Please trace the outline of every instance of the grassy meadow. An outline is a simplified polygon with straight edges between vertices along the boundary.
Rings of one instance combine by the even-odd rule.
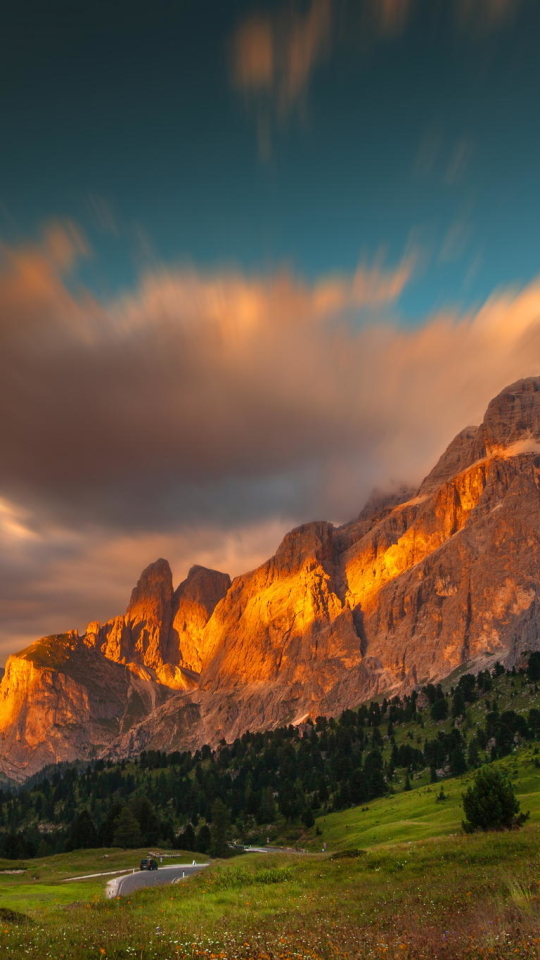
[[[309,854],[244,855],[229,861],[216,861],[209,870],[183,883],[142,891],[129,897],[108,901],[103,894],[108,877],[63,883],[67,877],[134,866],[146,851],[96,850],[74,852],[26,862],[1,861],[0,871],[24,869],[23,873],[0,873],[0,956],[14,960],[33,958],[44,960],[107,958],[149,960],[186,957],[192,960],[331,960],[335,958],[481,958],[540,958],[540,783],[534,747],[527,747],[500,762],[513,780],[524,810],[531,810],[531,818],[522,830],[509,833],[466,836],[461,831],[460,795],[473,775],[443,782],[447,800],[437,800],[441,784],[424,784],[365,806],[321,817],[304,841]],[[193,858],[193,854],[178,853],[178,860]]]

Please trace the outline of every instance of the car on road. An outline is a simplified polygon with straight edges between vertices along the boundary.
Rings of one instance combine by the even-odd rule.
[[[152,858],[145,858],[140,861],[140,870],[158,870],[158,864],[156,860]]]

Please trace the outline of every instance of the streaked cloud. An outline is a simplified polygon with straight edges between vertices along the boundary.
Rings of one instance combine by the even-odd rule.
[[[522,0],[450,0],[439,6],[428,0],[327,0],[310,0],[302,9],[291,0],[274,4],[270,12],[260,12],[249,15],[238,24],[230,44],[231,79],[236,89],[244,95],[256,118],[259,153],[262,159],[270,158],[275,125],[304,112],[311,83],[317,70],[331,54],[337,58],[355,37],[364,53],[378,43],[392,40],[402,35],[414,17],[429,18],[435,39],[438,30],[448,30],[448,17],[457,30],[480,36],[485,32],[505,27],[520,8]],[[448,163],[446,180],[454,183],[466,169],[472,150],[471,143],[465,137],[457,143]],[[432,168],[439,145],[431,135],[419,150],[418,169]]]
[[[540,279],[522,289],[498,291],[475,313],[445,312],[427,318],[421,327],[403,327],[396,318],[399,298],[415,273],[412,255],[391,268],[380,261],[361,264],[353,274],[324,277],[309,283],[290,270],[267,276],[228,271],[156,270],[145,275],[131,295],[108,302],[96,301],[67,274],[89,247],[73,224],[50,228],[40,246],[3,250],[0,280],[0,406],[5,413],[0,421],[0,592],[5,646],[36,631],[56,630],[116,613],[140,567],[160,554],[170,555],[178,577],[195,561],[237,572],[265,558],[288,527],[314,517],[344,520],[355,515],[373,485],[420,480],[449,440],[465,423],[478,422],[489,399],[510,381],[540,371]]]
[[[465,174],[474,152],[474,146],[469,138],[462,137],[454,145],[449,158],[445,174],[445,179],[448,184],[454,184],[460,181]]]
[[[460,22],[468,26],[473,25],[477,27],[495,27],[500,26],[514,16],[521,6],[521,0],[455,0],[457,17]]]
[[[384,34],[394,34],[399,32],[405,27],[413,5],[412,0],[368,0],[368,8],[380,31]]]
[[[238,26],[232,42],[232,76],[234,84],[252,101],[257,115],[259,134],[259,150],[264,156],[269,150],[272,124],[277,120],[284,121],[292,112],[303,108],[314,70],[327,56],[331,45],[332,11],[331,0],[311,0],[305,12],[300,11],[292,4],[278,6],[275,12],[251,16]]]

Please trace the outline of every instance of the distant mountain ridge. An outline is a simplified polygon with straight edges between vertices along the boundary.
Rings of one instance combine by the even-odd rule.
[[[416,492],[404,490],[393,496],[374,496],[355,520],[337,528],[324,520],[305,524],[288,533],[274,556],[258,568],[231,581],[227,574],[195,566],[175,591],[169,564],[162,558],[146,568],[132,594],[126,613],[103,624],[91,623],[82,637],[73,631],[42,640],[8,659],[0,688],[0,771],[20,781],[50,762],[107,755],[122,756],[145,749],[188,749],[311,716],[335,714],[381,692],[405,692],[418,684],[440,679],[465,662],[478,669],[496,658],[511,665],[524,650],[540,649],[539,612],[540,580],[540,378],[528,378],[505,388],[489,405],[482,425],[461,430]]]

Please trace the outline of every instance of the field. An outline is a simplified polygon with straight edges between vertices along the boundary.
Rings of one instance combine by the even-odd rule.
[[[0,870],[28,867],[24,874],[0,874],[0,956],[17,960],[24,958],[90,960],[94,958],[161,960],[168,958],[307,960],[342,958],[481,958],[540,958],[540,786],[533,747],[500,761],[513,779],[523,807],[532,817],[523,830],[506,834],[464,836],[461,832],[460,795],[471,775],[443,782],[447,800],[436,800],[441,785],[423,785],[368,806],[322,817],[306,843],[309,855],[247,855],[214,864],[208,871],[182,884],[145,891],[128,898],[108,901],[103,897],[106,878],[63,884],[65,877],[132,866],[145,851],[79,851],[20,864],[11,860],[0,863]],[[178,859],[193,857],[179,852]]]

